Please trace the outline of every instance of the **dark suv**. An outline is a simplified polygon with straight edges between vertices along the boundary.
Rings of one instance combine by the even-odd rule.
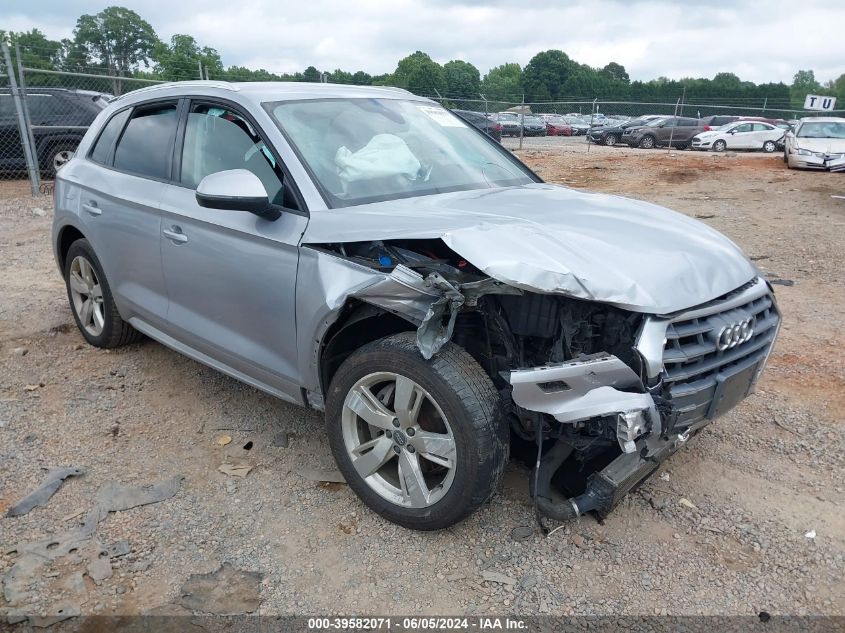
[[[656,119],[641,127],[628,128],[624,134],[622,140],[632,147],[637,147],[648,149],[660,146],[666,146],[670,145],[678,149],[686,149],[694,136],[704,131],[705,126],[700,119],[681,117],[668,116]]]
[[[87,129],[97,115],[108,104],[108,96],[96,92],[55,88],[27,88],[26,99],[36,145],[39,168],[45,176],[52,178],[58,169],[71,159]],[[0,170],[26,170],[26,165],[18,127],[18,118],[12,94],[8,88],[0,90]]]

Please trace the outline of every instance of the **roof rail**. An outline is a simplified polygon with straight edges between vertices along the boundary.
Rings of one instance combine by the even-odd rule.
[[[127,96],[142,93],[152,92],[176,86],[189,88],[192,87],[203,87],[216,88],[233,91],[239,91],[239,88],[231,82],[208,80],[195,80],[193,81],[185,81],[167,82],[137,89],[123,94],[117,97],[115,101],[119,100]]]

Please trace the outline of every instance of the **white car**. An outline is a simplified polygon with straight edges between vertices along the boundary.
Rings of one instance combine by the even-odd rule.
[[[764,122],[741,120],[724,125],[716,129],[700,133],[692,138],[691,145],[693,149],[721,152],[727,149],[736,150],[762,150],[768,153],[776,152],[778,142],[784,135],[784,130],[771,124]]]
[[[786,134],[784,144],[784,160],[790,168],[802,168],[825,169],[832,171],[845,171],[845,118],[833,117],[806,117],[799,121],[794,131]]]

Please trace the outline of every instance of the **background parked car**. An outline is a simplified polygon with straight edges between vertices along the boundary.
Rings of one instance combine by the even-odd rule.
[[[525,115],[522,119],[523,131],[524,136],[546,136],[547,132],[546,122],[540,117],[532,115]]]
[[[649,149],[660,146],[666,146],[671,145],[678,149],[686,149],[694,136],[704,131],[704,125],[700,119],[671,116],[653,120],[643,127],[628,128],[623,136],[623,141],[627,142],[631,147],[637,147]]]
[[[589,119],[579,115],[573,116],[569,114],[562,118],[570,125],[573,131],[573,135],[585,135],[590,129],[590,123]]]
[[[783,137],[784,130],[772,124],[759,121],[747,121],[741,120],[723,126],[715,130],[704,131],[694,137],[691,143],[692,149],[709,150],[720,152],[728,149],[761,150],[771,154],[777,150],[777,141]]]
[[[801,119],[794,132],[788,132],[785,137],[784,161],[791,168],[800,168],[823,169],[840,172],[845,171],[845,118],[833,117],[807,117]]]
[[[591,142],[612,146],[621,142],[623,135],[628,128],[639,127],[646,125],[652,119],[638,118],[621,123],[614,126],[595,127],[590,130],[588,137]]]
[[[564,118],[559,116],[549,116],[544,117],[546,125],[547,135],[550,136],[569,136],[573,135],[573,130],[572,126],[568,124]]]
[[[519,119],[521,115],[511,112],[501,112],[495,115],[495,121],[501,125],[501,136],[519,136],[521,127]]]
[[[455,109],[451,111],[456,114],[469,123],[478,129],[484,132],[489,136],[497,141],[501,141],[502,133],[502,125],[495,121],[491,120],[488,116],[483,113],[464,110]]]
[[[48,178],[54,177],[57,170],[71,159],[87,128],[108,102],[108,95],[90,91],[55,88],[44,88],[28,87],[26,101],[32,125],[40,170]],[[26,170],[26,164],[20,139],[16,109],[9,89],[2,89],[0,93],[0,168]]]

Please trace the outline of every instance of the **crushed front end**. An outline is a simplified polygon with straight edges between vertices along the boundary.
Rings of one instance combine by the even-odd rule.
[[[567,360],[508,371],[512,414],[518,421],[517,431],[544,447],[531,480],[531,489],[542,514],[561,521],[592,511],[602,517],[684,443],[715,418],[727,412],[752,392],[770,353],[781,322],[770,286],[758,277],[742,287],[704,305],[669,316],[636,315],[605,307],[605,317],[589,324],[561,316],[563,342],[554,344],[569,352]],[[600,339],[578,353],[570,345],[578,340],[577,327],[591,327]],[[635,333],[631,329],[632,322],[638,322]]]

